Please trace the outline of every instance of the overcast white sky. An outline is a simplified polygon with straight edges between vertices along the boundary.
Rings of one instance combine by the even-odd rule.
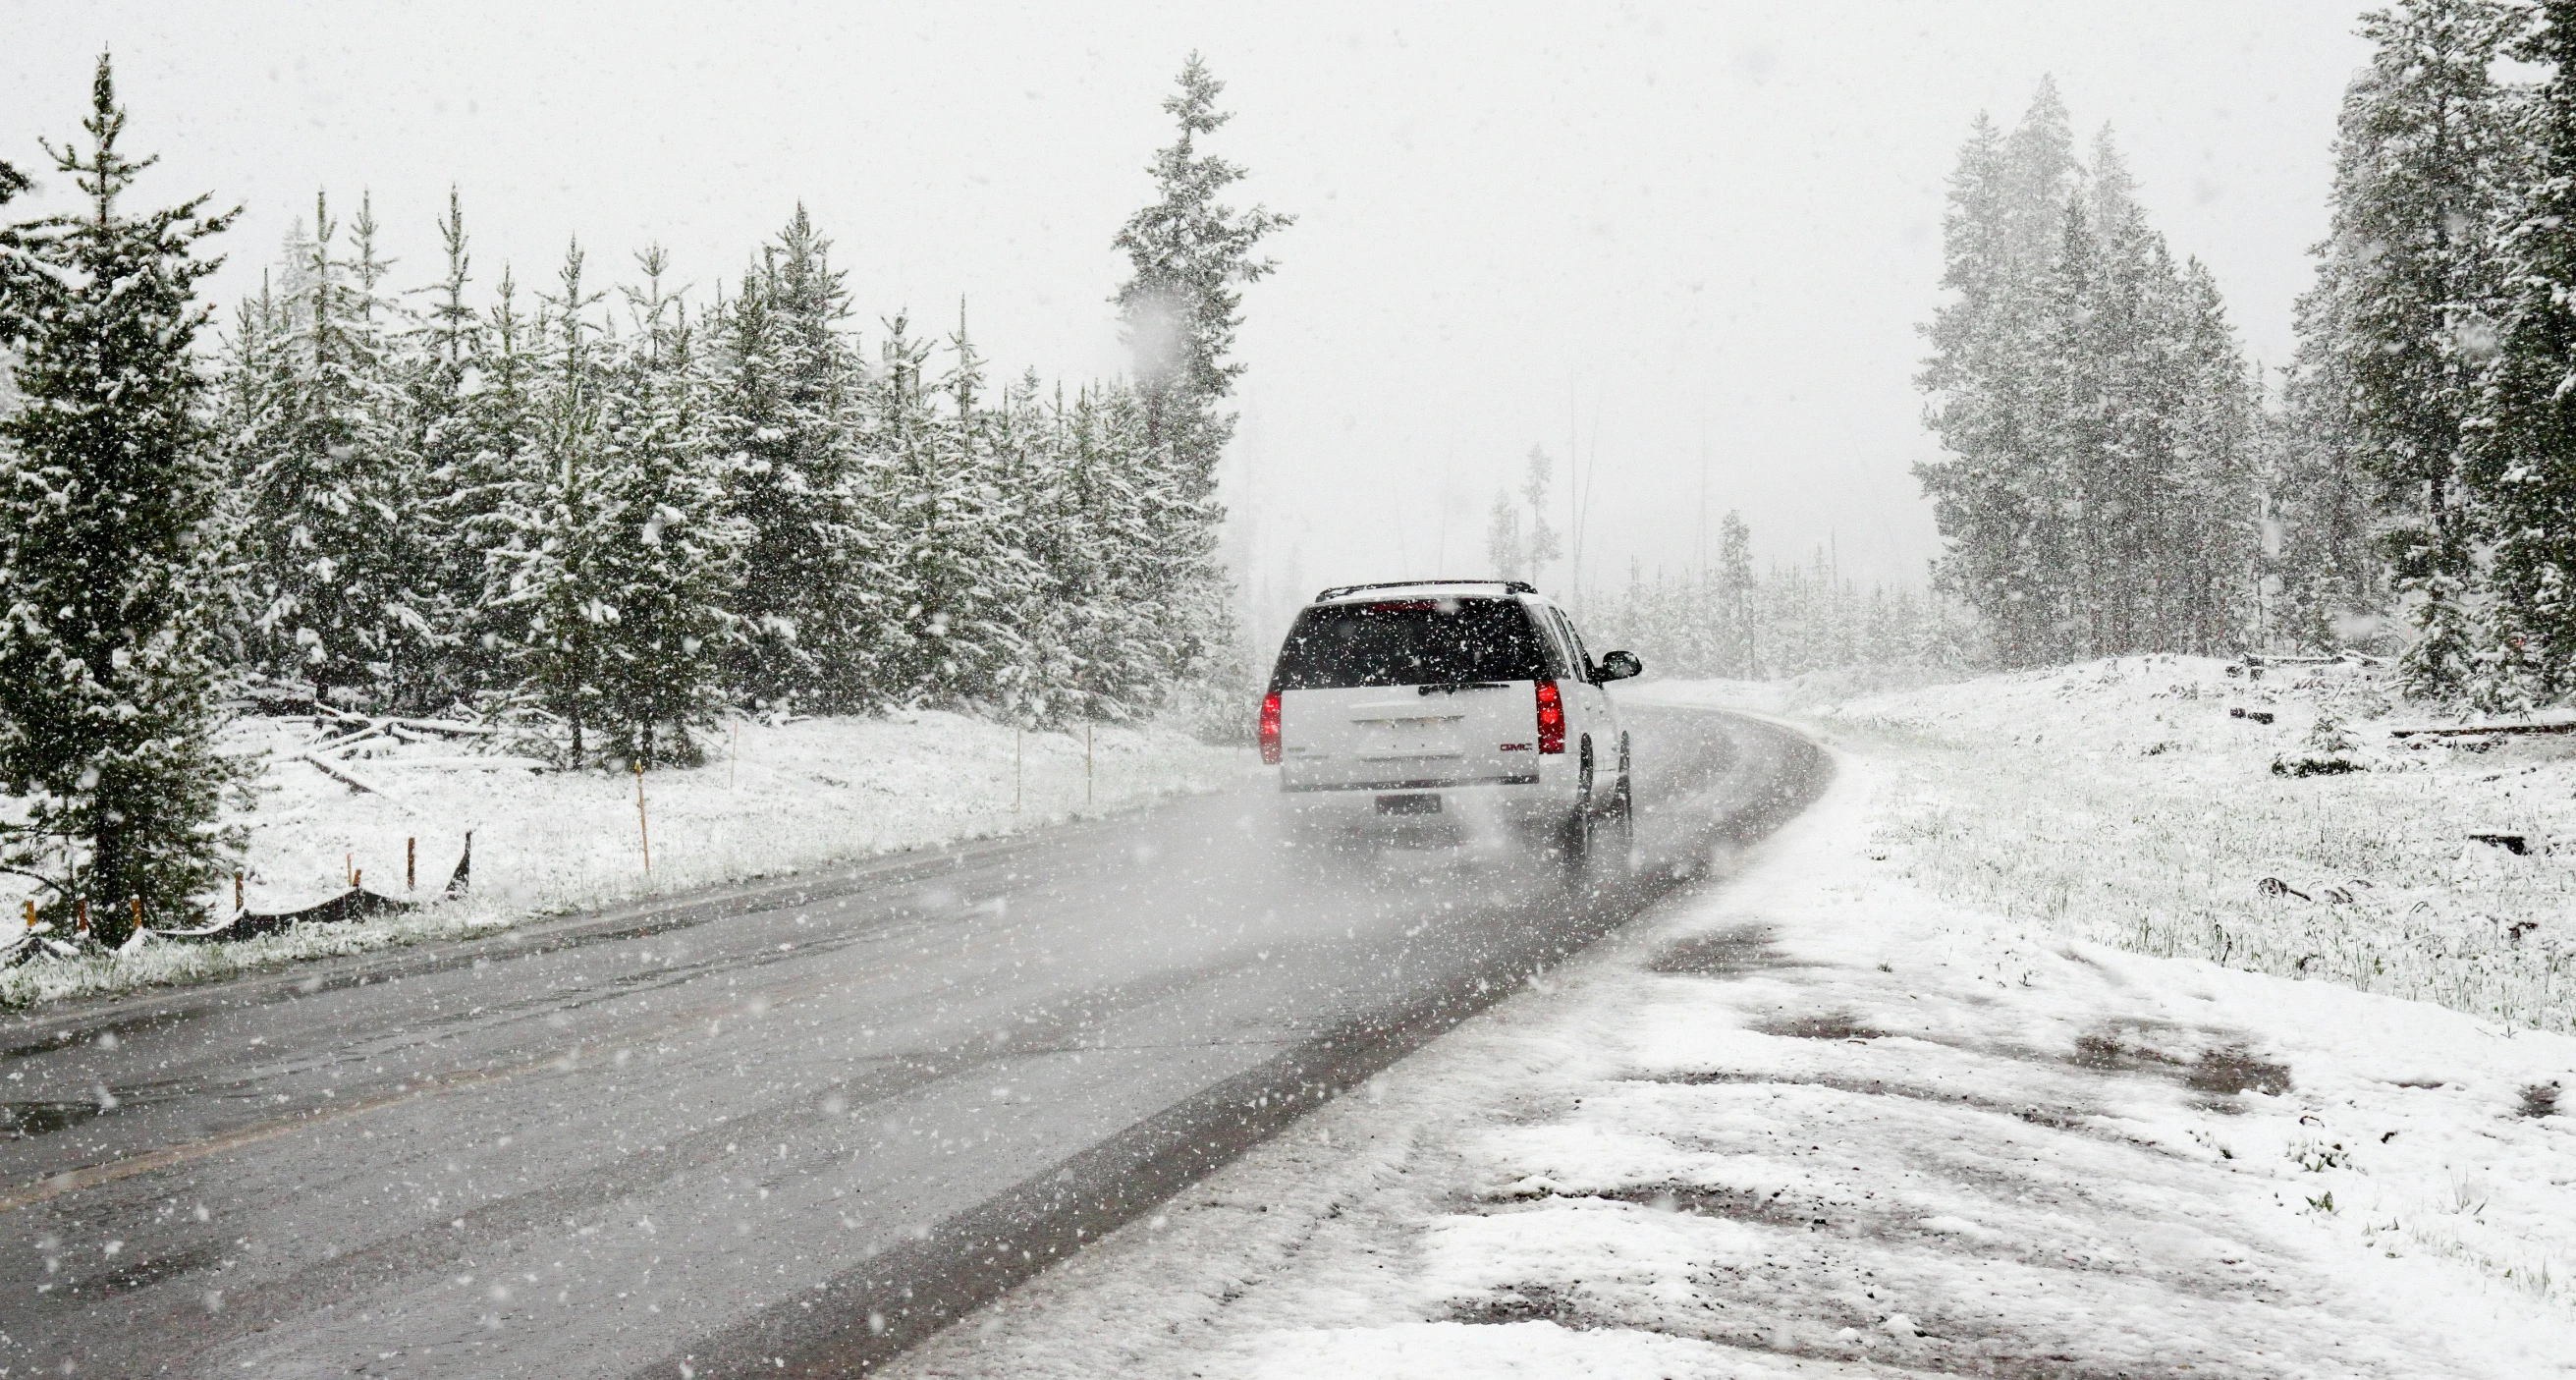
[[[137,147],[163,153],[154,195],[211,190],[246,207],[218,293],[242,293],[319,186],[345,206],[369,190],[408,282],[434,271],[434,219],[452,181],[463,189],[479,274],[545,275],[575,233],[608,266],[659,240],[704,296],[803,200],[834,238],[867,324],[900,308],[944,329],[967,298],[975,334],[998,367],[1080,380],[1123,368],[1108,296],[1123,272],[1109,237],[1150,190],[1142,165],[1169,134],[1157,104],[1192,47],[1229,83],[1222,150],[1254,170],[1244,196],[1301,217],[1273,246],[1282,271],[1250,292],[1235,508],[1256,515],[1254,583],[1286,592],[1325,582],[1481,571],[1484,509],[1533,443],[1598,464],[1586,583],[1693,559],[1705,432],[1712,509],[1740,508],[1765,559],[1798,560],[1825,543],[1860,577],[1915,581],[1938,544],[1908,467],[1930,451],[1911,381],[1938,274],[1941,183],[1976,112],[2016,117],[2044,72],[2055,74],[2083,133],[2110,121],[2174,247],[2212,264],[2251,354],[2278,363],[2323,217],[2332,124],[2342,85],[2364,56],[2351,3],[1788,3],[1764,5],[572,5],[106,5],[0,0],[0,157],[34,162],[36,137],[75,134],[95,52],[112,45]]]

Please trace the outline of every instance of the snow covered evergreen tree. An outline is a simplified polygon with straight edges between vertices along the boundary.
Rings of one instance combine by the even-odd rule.
[[[490,687],[493,660],[474,638],[484,589],[483,550],[473,538],[474,519],[507,476],[487,472],[503,453],[487,447],[476,398],[481,386],[487,332],[481,315],[467,300],[471,261],[458,192],[451,187],[447,212],[438,222],[446,267],[405,346],[400,373],[422,481],[422,500],[411,516],[425,567],[419,578],[425,616],[433,630],[438,664],[435,687],[425,686],[423,698],[461,698]]]
[[[1233,430],[1234,418],[1220,408],[1246,366],[1230,357],[1242,319],[1240,286],[1275,272],[1276,262],[1256,254],[1260,241],[1293,224],[1293,218],[1258,206],[1239,213],[1218,199],[1247,173],[1239,166],[1198,147],[1233,117],[1216,106],[1224,87],[1193,52],[1179,77],[1179,90],[1162,103],[1180,127],[1176,142],[1158,151],[1149,169],[1155,178],[1157,199],[1130,218],[1113,243],[1130,257],[1131,276],[1115,296],[1136,363],[1136,387],[1144,415],[1147,444],[1176,456],[1187,500],[1212,496],[1217,462]]]
[[[656,247],[637,255],[645,284],[625,292],[635,327],[604,376],[599,516],[602,529],[593,557],[601,613],[590,630],[597,643],[598,711],[609,753],[648,766],[696,763],[703,754],[689,730],[712,724],[723,704],[720,650],[734,622],[726,604],[733,588],[743,533],[724,513],[723,473],[705,433],[694,332],[685,306],[663,287],[668,257]]]
[[[508,610],[520,632],[507,649],[522,697],[559,718],[569,730],[567,765],[583,765],[601,745],[594,731],[604,717],[605,689],[601,670],[609,626],[617,620],[604,553],[618,540],[603,422],[608,365],[591,309],[605,296],[584,283],[585,257],[577,243],[569,247],[558,277],[558,295],[542,297],[540,361],[533,378],[531,473],[512,487],[500,507],[499,524],[508,536],[489,556],[506,578],[495,604]]]
[[[2375,44],[2372,60],[2347,89],[2337,131],[2331,229],[2316,251],[2319,278],[2301,305],[2301,373],[2333,394],[2306,399],[2311,413],[2334,422],[2328,463],[2354,465],[2377,485],[2397,591],[2418,634],[2401,659],[2403,679],[2416,693],[2453,694],[2476,680],[2481,614],[2473,513],[2460,476],[2467,423],[2481,374],[2494,352],[2496,226],[2522,176],[2516,95],[2492,75],[2497,61],[2528,21],[2525,8],[2495,0],[2408,0],[2365,16],[2361,32]]]
[[[2044,400],[2048,287],[2064,248],[2066,211],[2076,171],[2066,112],[2053,84],[2044,82],[2019,127],[2008,137],[1980,116],[1952,177],[1944,229],[1946,265],[1941,285],[1952,295],[1925,329],[1933,349],[1918,383],[1933,398],[1926,419],[1948,455],[1916,468],[1949,546],[1939,566],[1940,580],[1988,621],[1999,658],[2007,665],[2039,664],[2066,655],[2066,495],[2058,493],[2057,470],[2042,457],[2052,416]]]
[[[962,323],[952,342],[955,363],[937,390],[950,405],[943,416],[922,379],[931,347],[912,338],[906,318],[890,320],[873,386],[876,397],[871,435],[885,467],[885,554],[890,590],[898,593],[904,608],[885,622],[884,675],[915,697],[946,704],[998,699],[1019,668],[1027,646],[1019,624],[1040,577],[1011,518],[1011,504],[997,483],[1001,460],[990,419],[981,407],[982,367]]]
[[[1563,549],[1557,533],[1547,520],[1548,499],[1553,477],[1553,463],[1542,447],[1534,445],[1527,454],[1518,503],[1507,489],[1498,489],[1488,523],[1487,562],[1498,578],[1538,581],[1546,564],[1562,557]]]
[[[2500,672],[2512,679],[2484,689],[2490,702],[2517,692],[2552,701],[2576,691],[2576,394],[2569,381],[2576,378],[2576,0],[2544,0],[2539,28],[2520,49],[2521,57],[2548,65],[2551,73],[2538,92],[2529,127],[2535,161],[2528,199],[2515,211],[2502,243],[2504,278],[2498,346],[2475,417],[2468,478],[2480,494],[2493,535],[2494,620]],[[2453,341],[2423,348],[2437,359],[2460,353],[2457,313],[2437,320],[2452,329]],[[2438,510],[2437,537],[2466,526],[2446,500]]]
[[[464,343],[470,354],[457,389],[463,410],[442,424],[435,437],[447,462],[432,474],[434,498],[424,507],[444,542],[440,601],[449,623],[452,676],[467,696],[506,694],[517,682],[511,659],[528,638],[526,602],[513,597],[513,506],[545,478],[539,442],[542,425],[539,383],[546,323],[521,310],[516,279],[505,266],[493,301]]]
[[[1032,502],[1031,527],[1048,535],[1031,548],[1041,576],[1029,629],[1035,673],[1021,700],[1038,722],[1139,717],[1163,705],[1193,646],[1191,626],[1162,602],[1168,581],[1159,556],[1150,492],[1157,480],[1148,460],[1142,409],[1132,391],[1114,384],[1081,388],[1068,406],[1060,395],[1045,420],[1044,469]]]
[[[83,194],[83,210],[15,225],[0,242],[0,338],[18,352],[12,377],[26,404],[0,418],[0,785],[27,801],[25,823],[0,836],[0,863],[45,885],[45,913],[63,923],[83,900],[101,940],[122,940],[137,902],[148,923],[191,919],[234,846],[217,827],[218,804],[239,770],[211,749],[218,713],[213,523],[219,479],[194,345],[211,312],[194,300],[195,284],[217,266],[197,248],[232,219],[206,210],[207,197],[136,215],[123,202],[150,159],[130,159],[120,148],[126,122],[103,54],[93,81],[88,148],[53,151],[55,165]],[[0,194],[25,184],[0,176]]]
[[[2341,330],[2332,296],[2313,292],[2302,296],[2297,315],[2298,347],[2292,366],[2283,372],[2277,410],[2268,425],[2265,471],[2265,574],[2280,586],[2270,610],[2270,630],[2296,647],[2329,648],[2354,640],[2374,641],[2391,594],[2380,546],[2380,490],[2375,477],[2360,463],[2350,385],[2329,342]]]
[[[829,266],[829,246],[801,207],[717,317],[714,344],[715,391],[708,401],[710,439],[729,459],[730,512],[749,533],[734,611],[743,622],[733,655],[733,683],[758,705],[851,708],[888,702],[873,656],[891,600],[869,559],[878,544],[860,433],[867,371],[844,324],[850,312],[843,274]]]
[[[2163,508],[2164,524],[2159,546],[2150,554],[2164,596],[2158,649],[2221,656],[2242,644],[2249,629],[2256,563],[2263,547],[2257,498],[2263,427],[2256,377],[2227,318],[2221,292],[2207,266],[2196,258],[2186,261],[2178,283],[2169,283],[2170,311],[2166,326],[2175,356],[2171,376],[2180,397],[2171,424],[2174,481]]]
[[[314,232],[285,304],[290,327],[270,358],[262,411],[236,441],[250,504],[248,545],[258,606],[254,642],[260,664],[279,674],[304,676],[320,698],[356,705],[415,705],[431,690],[435,641],[425,587],[431,568],[416,517],[426,489],[396,356],[399,308],[380,290],[385,266],[374,256],[372,219],[362,207],[353,260],[335,255],[336,224],[318,197]]]
[[[1114,296],[1135,363],[1134,398],[1141,415],[1147,463],[1157,480],[1144,488],[1164,579],[1156,601],[1187,630],[1178,667],[1186,671],[1205,657],[1226,657],[1234,635],[1216,558],[1216,529],[1224,514],[1216,499],[1216,470],[1237,418],[1223,406],[1246,366],[1231,356],[1241,321],[1241,286],[1275,272],[1275,261],[1257,254],[1261,242],[1294,221],[1259,205],[1239,212],[1220,200],[1246,170],[1199,147],[1232,117],[1216,105],[1224,87],[1193,52],[1179,77],[1179,90],[1162,104],[1179,126],[1177,141],[1158,151],[1151,165],[1157,199],[1131,216],[1112,242],[1129,257],[1131,275]]]
[[[1720,631],[1710,647],[1714,657],[1712,674],[1743,679],[1765,678],[1752,625],[1755,578],[1749,526],[1737,511],[1730,509],[1721,521],[1719,562],[1712,579],[1712,611]]]

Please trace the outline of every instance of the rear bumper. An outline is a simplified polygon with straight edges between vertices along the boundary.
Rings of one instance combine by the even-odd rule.
[[[1367,792],[1374,793],[1460,790],[1488,787],[1537,786],[1543,784],[1540,774],[1532,772],[1488,777],[1399,779],[1353,783],[1293,783],[1283,776],[1280,791],[1289,794],[1336,792]]]
[[[1291,824],[1304,829],[1414,836],[1444,833],[1461,839],[1560,820],[1575,806],[1576,776],[1570,765],[1564,772],[1545,771],[1482,778],[1406,777],[1347,784],[1298,782],[1283,772],[1278,806]]]

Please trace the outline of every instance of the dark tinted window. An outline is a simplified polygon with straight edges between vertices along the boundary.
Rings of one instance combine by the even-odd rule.
[[[1519,681],[1549,676],[1548,659],[1534,625],[1518,603],[1504,600],[1394,600],[1307,608],[1296,620],[1284,645],[1270,687],[1274,690],[1398,686],[1469,681]]]

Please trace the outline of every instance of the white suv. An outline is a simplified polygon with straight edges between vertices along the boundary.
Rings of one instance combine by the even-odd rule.
[[[1624,860],[1632,828],[1629,741],[1604,685],[1642,672],[1634,655],[1615,651],[1593,663],[1566,613],[1519,581],[1436,581],[1326,588],[1295,620],[1284,643],[1260,713],[1262,760],[1280,767],[1280,788],[1295,820],[1303,826],[1472,841],[1537,830],[1578,868],[1591,860],[1608,830]]]

